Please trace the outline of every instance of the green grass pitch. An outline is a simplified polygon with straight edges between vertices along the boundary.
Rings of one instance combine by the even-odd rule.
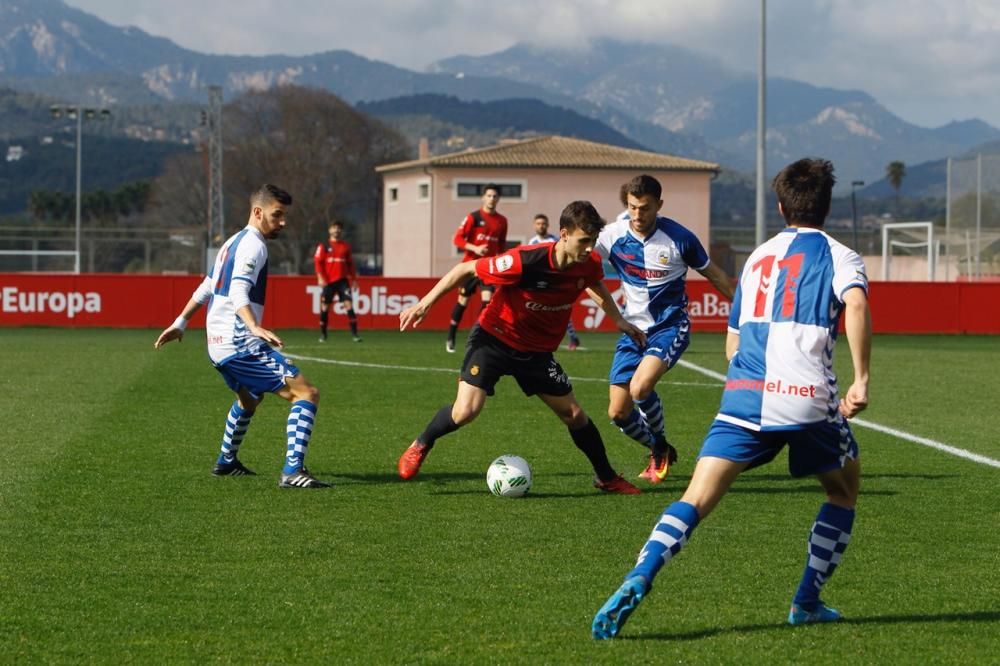
[[[360,345],[338,330],[321,346],[312,331],[283,331],[288,351],[323,394],[307,464],[318,477],[336,484],[329,490],[278,490],[287,403],[271,396],[260,406],[240,455],[259,477],[217,478],[210,476],[231,394],[207,361],[202,331],[191,331],[183,342],[153,351],[154,331],[3,329],[0,458],[0,663],[175,663],[179,662],[374,663],[997,663],[1000,647],[1000,469],[857,426],[864,476],[852,544],[823,596],[848,618],[837,625],[790,628],[783,623],[805,559],[805,539],[822,496],[815,481],[788,478],[785,457],[738,480],[730,494],[665,571],[617,641],[592,641],[590,619],[629,568],[662,509],[681,494],[721,392],[721,383],[685,367],[674,368],[661,385],[670,437],[682,454],[668,481],[635,497],[603,496],[592,488],[590,468],[555,417],[505,379],[476,422],[440,441],[416,481],[400,482],[395,460],[439,407],[452,401],[461,354],[444,354],[443,332],[366,332]],[[878,336],[874,344],[871,404],[863,419],[1000,460],[1000,340],[995,338]],[[600,428],[615,466],[632,478],[643,468],[642,450],[608,423],[606,377],[615,338],[585,334],[583,351],[558,353],[582,404]],[[494,498],[485,487],[489,461],[503,453],[522,455],[534,465],[534,488],[524,500]],[[723,373],[722,335],[696,334],[684,360]],[[844,342],[837,356],[843,385],[851,374]]]

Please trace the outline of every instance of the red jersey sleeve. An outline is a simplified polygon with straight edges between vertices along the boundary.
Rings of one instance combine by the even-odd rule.
[[[498,255],[480,258],[476,261],[475,268],[477,276],[485,284],[500,286],[518,284],[523,272],[519,248],[514,248],[508,252]]]
[[[453,244],[460,250],[464,252],[466,243],[469,242],[469,234],[474,222],[473,216],[469,213],[460,225],[453,239]]]
[[[320,275],[323,275],[324,257],[324,244],[320,242],[317,246],[314,256],[314,262],[315,272]]]

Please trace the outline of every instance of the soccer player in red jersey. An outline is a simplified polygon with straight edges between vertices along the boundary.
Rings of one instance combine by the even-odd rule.
[[[481,208],[466,216],[456,233],[453,242],[457,248],[464,251],[463,262],[471,262],[480,258],[498,255],[506,249],[506,243],[508,223],[506,217],[496,211],[500,196],[499,186],[491,183],[484,186]],[[456,333],[469,299],[482,284],[481,297],[484,309],[491,299],[495,286],[481,281],[473,272],[460,287],[457,302],[453,309],[446,344],[446,351],[452,354],[455,350]]]
[[[318,283],[322,288],[320,321],[321,335],[320,342],[326,342],[328,325],[329,310],[335,294],[346,309],[349,325],[354,342],[362,342],[358,334],[357,319],[353,306],[351,292],[352,287],[356,287],[357,277],[350,244],[342,240],[343,224],[336,220],[328,228],[329,240],[317,246],[314,256],[315,269]]]
[[[575,301],[586,288],[592,289],[606,315],[625,333],[644,345],[645,333],[624,320],[603,281],[601,262],[592,249],[604,222],[590,202],[576,200],[561,212],[559,241],[518,247],[499,255],[456,265],[419,302],[400,313],[400,331],[418,325],[433,304],[445,294],[473,276],[496,288],[496,294],[485,307],[469,335],[455,403],[442,407],[398,461],[398,474],[404,479],[414,478],[437,439],[475,420],[500,379],[507,374],[513,376],[526,396],[536,395],[565,423],[576,446],[588,457],[596,473],[595,488],[611,493],[638,494],[639,490],[612,469],[599,431],[576,400],[569,379],[552,354],[561,341]]]

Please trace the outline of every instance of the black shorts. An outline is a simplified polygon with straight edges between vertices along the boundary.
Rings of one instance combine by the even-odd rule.
[[[465,281],[459,289],[459,294],[464,297],[468,297],[475,293],[477,288],[481,287],[483,292],[493,293],[494,289],[493,285],[483,285],[481,281],[477,276],[474,275]]]
[[[541,394],[559,397],[572,393],[572,386],[567,375],[550,352],[523,352],[512,348],[488,333],[476,324],[469,333],[460,377],[462,381],[482,389],[490,396],[495,395],[495,386],[504,375],[513,376],[526,396]]]
[[[334,295],[336,294],[340,302],[350,301],[352,299],[349,282],[345,277],[334,282],[327,283],[323,288],[321,298],[323,303],[329,305],[333,300]]]

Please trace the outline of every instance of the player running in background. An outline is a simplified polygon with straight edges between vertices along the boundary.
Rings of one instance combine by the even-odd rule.
[[[643,333],[623,319],[602,280],[601,260],[591,251],[604,222],[589,201],[576,201],[565,207],[560,219],[560,240],[552,245],[520,246],[501,255],[460,263],[447,273],[419,302],[400,313],[400,330],[417,326],[437,299],[474,276],[497,288],[495,296],[487,305],[470,333],[454,403],[441,408],[398,461],[398,473],[404,480],[414,477],[438,439],[475,420],[501,377],[511,374],[526,395],[536,395],[564,422],[575,445],[587,456],[597,476],[594,486],[605,492],[636,495],[640,491],[612,469],[599,431],[575,399],[570,381],[552,353],[558,346],[574,303],[586,286],[596,290],[595,300],[622,332],[643,344]]]
[[[352,301],[352,288],[357,288],[357,276],[350,244],[342,240],[343,224],[339,221],[335,221],[328,228],[329,240],[318,245],[314,254],[315,271],[318,283],[322,288],[320,322],[321,336],[319,342],[327,342],[327,336],[329,311],[335,294],[345,307],[353,342],[361,342],[358,332],[357,320]]]
[[[534,217],[533,224],[535,235],[527,241],[527,245],[535,245],[541,243],[558,241],[558,237],[552,234],[548,233],[549,222],[548,218],[545,214],[539,213]],[[567,325],[566,332],[570,340],[567,348],[571,351],[575,350],[580,346],[580,342],[571,319]]]
[[[872,326],[867,299],[867,280],[862,258],[821,230],[830,209],[834,176],[831,162],[804,158],[784,168],[772,182],[787,227],[755,250],[744,265],[730,317],[725,351],[730,362],[720,409],[705,438],[694,474],[681,500],[667,507],[641,552],[634,569],[593,619],[593,637],[603,639],[614,637],[649,590],[658,571],[678,553],[696,527],[713,510],[740,472],[769,462],[788,444],[789,469],[792,476],[815,475],[828,496],[815,519],[807,544],[807,559],[801,581],[792,601],[788,622],[794,625],[838,620],[841,614],[820,600],[821,588],[833,574],[850,540],[859,488],[860,467],[858,446],[846,421],[867,407]],[[853,364],[853,382],[840,400],[832,360],[842,311]]]
[[[454,236],[453,242],[456,247],[464,252],[462,262],[469,262],[485,257],[497,255],[505,250],[508,226],[506,217],[496,211],[500,196],[499,186],[491,183],[484,186],[481,208],[471,213],[465,218]],[[446,351],[454,354],[457,331],[470,297],[474,294],[481,282],[474,271],[460,287],[456,303],[452,312],[446,343]],[[482,283],[481,296],[484,309],[492,296],[495,287]]]
[[[663,407],[655,388],[658,382],[677,362],[689,343],[689,323],[685,285],[687,271],[690,267],[703,275],[727,298],[732,299],[733,287],[726,273],[711,262],[701,243],[693,233],[675,221],[658,214],[663,204],[661,184],[650,175],[640,175],[621,186],[621,198],[627,209],[602,230],[595,249],[602,258],[609,260],[618,273],[626,299],[624,318],[647,333],[648,343],[643,349],[627,336],[622,336],[616,348],[610,373],[608,415],[623,433],[650,449],[648,465],[639,476],[654,484],[664,480],[677,456],[676,449],[667,441]]]
[[[263,315],[268,273],[268,254],[266,240],[277,238],[286,224],[288,210],[292,203],[291,194],[267,183],[250,196],[251,210],[247,226],[227,240],[219,251],[212,269],[195,291],[175,322],[160,334],[154,344],[156,349],[173,340],[181,340],[189,320],[202,305],[208,303],[206,329],[209,355],[213,364],[236,395],[227,417],[220,454],[212,471],[216,476],[242,476],[255,474],[238,460],[239,449],[254,413],[266,393],[273,393],[292,403],[287,422],[287,448],[279,483],[281,488],[320,488],[330,486],[313,477],[303,464],[311,437],[319,400],[319,392],[290,361],[271,346],[281,347],[283,343],[276,334],[260,325]]]

